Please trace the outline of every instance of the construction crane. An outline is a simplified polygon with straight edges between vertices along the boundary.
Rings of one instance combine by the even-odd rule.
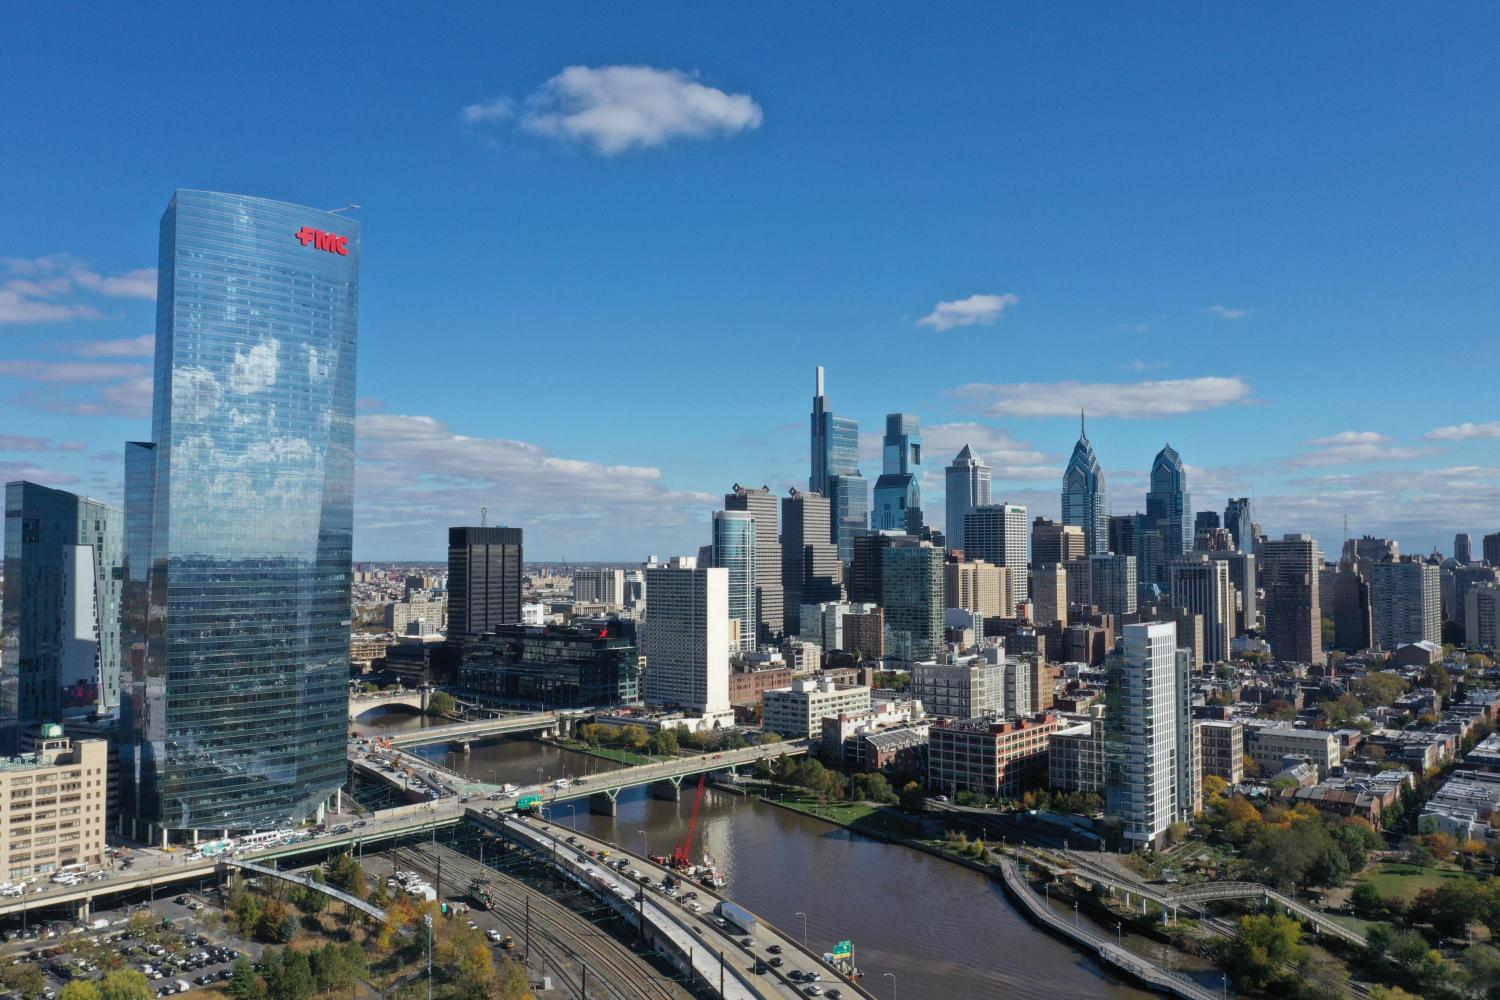
[[[686,833],[674,849],[671,861],[672,867],[682,869],[691,867],[690,855],[704,798],[707,772],[700,776],[700,781],[695,796]]]

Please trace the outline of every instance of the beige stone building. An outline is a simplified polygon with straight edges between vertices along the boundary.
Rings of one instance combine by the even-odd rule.
[[[0,759],[0,871],[10,881],[45,875],[73,865],[101,866],[105,847],[108,753],[107,742],[99,739],[69,740],[58,725],[45,726],[36,741],[36,751],[17,757]]]

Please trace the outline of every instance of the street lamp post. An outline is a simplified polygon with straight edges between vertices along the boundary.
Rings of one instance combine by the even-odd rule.
[[[882,973],[882,975],[891,979],[892,981],[892,1000],[897,1000],[897,983],[895,974],[888,972]]]
[[[1078,903],[1075,901],[1073,904],[1075,915],[1075,927],[1079,927]]]
[[[1223,994],[1224,1000],[1227,1000],[1227,974],[1221,974],[1221,977],[1223,989]]]
[[[641,829],[636,831],[642,836],[643,850],[642,856],[649,859],[649,849],[648,845],[647,830]]]
[[[1117,935],[1117,947],[1122,947],[1122,922],[1117,921],[1116,925]]]
[[[807,945],[807,938],[808,934],[807,927],[807,915],[800,911],[798,911],[794,914],[801,917],[803,922],[803,929],[802,942],[805,949]]]

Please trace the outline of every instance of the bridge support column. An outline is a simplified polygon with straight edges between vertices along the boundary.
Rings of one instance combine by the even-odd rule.
[[[424,715],[428,712],[430,700],[431,687],[424,687],[419,688],[420,694],[420,707],[421,711]]]
[[[86,897],[78,902],[76,920],[81,923],[85,922],[89,919],[91,912],[90,899]]]
[[[604,792],[589,795],[589,803],[590,813],[594,815],[613,816],[617,815],[617,792]]]
[[[680,779],[670,780],[652,782],[649,787],[651,796],[656,799],[670,801],[681,801],[681,790]]]

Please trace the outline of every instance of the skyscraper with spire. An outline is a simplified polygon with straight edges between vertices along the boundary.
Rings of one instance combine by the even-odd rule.
[[[1105,477],[1087,436],[1084,414],[1080,411],[1080,436],[1064,473],[1061,496],[1062,522],[1067,525],[1077,525],[1084,529],[1087,552],[1091,555],[1106,554],[1108,550],[1109,505]]]
[[[824,368],[818,365],[815,377],[815,393],[810,420],[810,489],[828,498],[830,505],[830,540],[838,546],[840,559],[847,564],[853,557],[853,539],[868,529],[869,485],[860,472],[858,460],[858,422],[851,418],[835,416],[829,408],[825,391]]]
[[[960,549],[964,547],[964,516],[978,507],[991,505],[991,470],[966,443],[945,471],[946,483],[946,515],[945,530],[948,549]]]
[[[1150,474],[1150,489],[1146,498],[1146,512],[1148,520],[1162,537],[1162,559],[1159,577],[1155,582],[1166,586],[1166,566],[1173,558],[1193,549],[1193,517],[1184,464],[1178,452],[1168,443],[1155,457]]]

